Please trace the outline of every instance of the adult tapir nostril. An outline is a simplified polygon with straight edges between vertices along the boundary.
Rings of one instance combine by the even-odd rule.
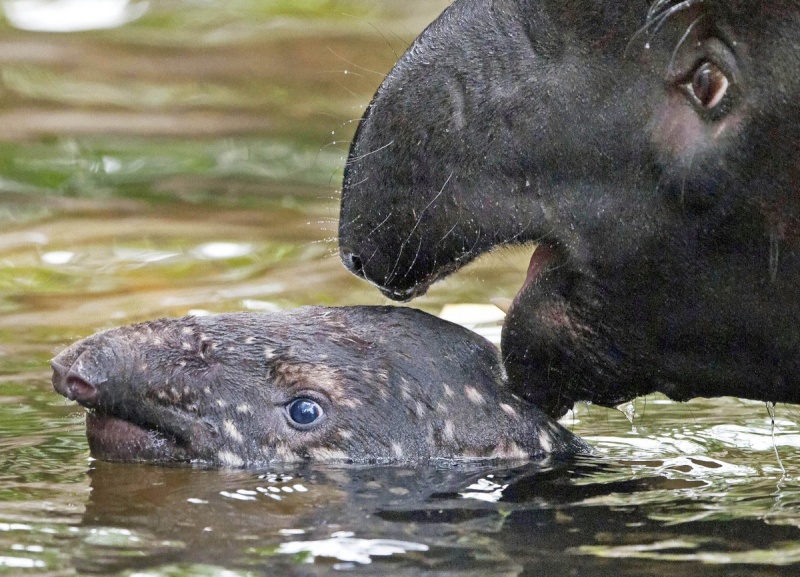
[[[101,384],[99,374],[89,375],[90,371],[86,370],[86,365],[81,363],[77,360],[70,366],[63,362],[62,354],[51,360],[51,366],[53,370],[52,383],[55,391],[67,398],[78,402],[86,406],[90,406],[96,404],[99,395],[97,386]]]
[[[357,255],[348,248],[344,247],[340,247],[340,257],[343,263],[346,267],[349,270],[354,274],[360,277],[365,278],[363,267],[363,262],[360,256]]]

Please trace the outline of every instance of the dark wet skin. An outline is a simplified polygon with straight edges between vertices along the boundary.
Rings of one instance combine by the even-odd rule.
[[[557,417],[579,400],[611,406],[657,390],[676,400],[729,395],[774,402],[800,403],[800,74],[800,2],[783,0],[756,2],[712,0],[614,2],[590,0],[457,0],[420,36],[387,77],[367,111],[352,146],[344,180],[339,239],[344,264],[392,298],[406,301],[483,253],[501,245],[540,245],[504,326],[502,348],[511,388]]]
[[[54,390],[87,408],[87,434],[92,455],[108,461],[187,462],[210,466],[255,466],[301,460],[360,462],[417,462],[438,459],[525,459],[589,451],[585,443],[533,406],[506,390],[498,352],[492,344],[470,331],[417,310],[393,307],[302,308],[280,313],[238,313],[160,320],[108,330],[75,343],[52,360]]]

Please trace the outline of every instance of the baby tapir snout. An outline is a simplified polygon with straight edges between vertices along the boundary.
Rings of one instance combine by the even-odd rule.
[[[156,359],[151,359],[136,338],[138,334],[113,329],[89,337],[75,343],[51,360],[53,386],[56,392],[69,399],[77,402],[88,409],[125,418],[148,419],[154,404],[175,406],[185,400],[183,395],[166,395],[163,391],[166,382],[168,389],[174,389],[169,378],[171,370],[163,367],[157,372],[147,370],[148,363],[156,364]],[[165,402],[161,397],[169,397]]]
[[[87,408],[96,407],[101,398],[101,390],[108,385],[110,375],[120,374],[120,360],[111,347],[103,346],[101,338],[94,337],[80,341],[67,349],[51,360],[51,366],[53,370],[52,383],[55,390],[70,400],[76,401]]]

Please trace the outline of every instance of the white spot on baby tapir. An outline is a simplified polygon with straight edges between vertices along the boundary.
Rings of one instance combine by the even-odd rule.
[[[443,437],[446,441],[451,442],[455,441],[455,436],[454,425],[452,421],[448,419],[445,423],[443,430]]]
[[[143,372],[147,372],[149,368],[148,364],[147,363],[143,363],[140,367],[140,370]]]
[[[256,342],[256,338],[252,336],[249,337],[244,340],[245,344],[253,344]]]
[[[243,442],[243,437],[233,421],[225,419],[223,423],[224,429],[227,436],[236,442],[240,444]]]
[[[242,466],[244,463],[243,459],[239,456],[229,451],[224,450],[220,450],[217,455],[219,460],[221,464],[225,466],[236,467]]]
[[[400,459],[404,457],[404,452],[400,444],[396,443],[392,443],[392,450],[396,458]]]
[[[530,457],[529,453],[520,448],[514,441],[506,443],[502,443],[496,446],[492,458],[514,459],[518,459],[522,460],[527,459]]]
[[[406,379],[401,378],[401,382],[400,386],[402,398],[406,401],[409,402],[413,401],[413,397],[411,394],[410,387]]]
[[[251,408],[249,404],[243,403],[236,407],[236,411],[241,414],[250,414],[251,412]]]
[[[423,418],[426,412],[426,408],[424,404],[420,401],[416,401],[415,406],[415,413],[418,418]]]
[[[188,351],[193,349],[193,347],[191,343],[187,342],[183,342],[181,346],[182,349]]]
[[[169,398],[169,394],[164,390],[159,390],[156,394],[157,399],[163,401],[167,401]]]
[[[451,388],[447,384],[443,384],[443,386],[444,392],[446,397],[451,398],[455,395],[454,394]]]
[[[262,450],[265,455],[272,455],[272,460],[280,462],[284,462],[288,463],[302,461],[302,457],[288,447],[283,445],[274,446],[270,445],[263,445]]]
[[[338,436],[344,440],[348,440],[352,438],[353,434],[350,430],[347,430],[343,429],[338,432]]]
[[[471,386],[465,386],[464,389],[467,397],[473,404],[477,405],[481,405],[485,404],[485,400],[482,394],[477,391],[478,390]]]
[[[349,408],[356,408],[363,405],[363,403],[360,399],[352,397],[353,398],[344,398],[339,400],[338,404],[344,407]]]
[[[183,327],[181,331],[182,334],[187,335],[192,334],[193,330],[192,327]]]
[[[442,401],[437,401],[436,406],[436,412],[440,414],[447,414],[448,412],[448,406],[441,402]]]
[[[218,399],[217,398],[216,403],[218,407],[223,408],[227,407],[227,403],[225,400],[221,399]]]
[[[552,438],[548,431],[543,430],[539,432],[539,442],[543,451],[548,453],[552,452],[553,447],[552,442]]]
[[[374,371],[364,369],[361,374],[364,381],[376,383],[384,386],[388,384],[389,380],[389,375],[387,371],[381,369]]]
[[[206,386],[203,390],[204,393],[211,396],[212,392],[210,388],[210,387]]]
[[[271,360],[276,357],[275,356],[275,350],[269,347],[265,347],[264,350],[264,356],[266,360]]]
[[[517,412],[514,408],[509,405],[505,403],[500,403],[499,406],[507,415],[515,419],[516,419],[520,418]]]
[[[318,447],[316,448],[310,448],[309,453],[314,460],[329,462],[332,461],[344,461],[349,460],[349,456],[342,450]]]

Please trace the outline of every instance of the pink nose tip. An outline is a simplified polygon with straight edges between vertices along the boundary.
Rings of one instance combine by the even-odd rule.
[[[91,405],[97,400],[98,392],[96,385],[92,384],[90,379],[80,373],[80,368],[76,362],[71,367],[67,366],[60,361],[58,356],[51,361],[51,366],[53,370],[52,384],[56,392],[67,398],[78,402],[85,405]]]

